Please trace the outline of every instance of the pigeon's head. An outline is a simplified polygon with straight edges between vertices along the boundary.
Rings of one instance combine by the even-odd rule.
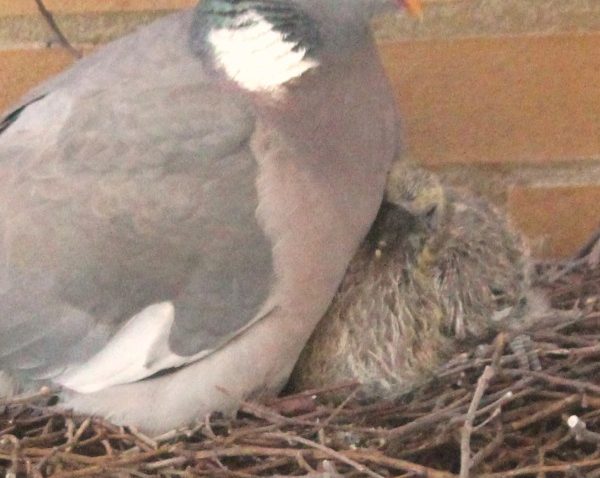
[[[369,20],[374,15],[415,0],[203,0],[196,9],[191,35],[192,48],[213,70],[223,74],[243,89],[252,92],[271,92],[318,68],[323,62],[334,61],[369,41]]]
[[[385,200],[390,204],[404,210],[427,226],[429,230],[434,231],[440,227],[446,208],[446,195],[443,187],[436,175],[428,171],[411,164],[406,161],[398,161],[393,164],[388,177],[385,194]]]

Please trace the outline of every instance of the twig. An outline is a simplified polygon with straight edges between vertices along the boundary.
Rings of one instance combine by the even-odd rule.
[[[575,259],[579,259],[586,258],[594,249],[600,241],[600,226],[589,240],[585,244],[575,255]]]
[[[492,366],[486,366],[482,374],[478,380],[476,388],[466,416],[464,424],[461,431],[461,464],[459,478],[469,478],[472,460],[471,455],[470,441],[477,409],[488,386],[490,381],[496,373]]]
[[[325,428],[335,419],[351,400],[355,397],[358,392],[358,389],[356,389],[347,396],[333,411],[328,417],[315,428],[314,432],[317,433]]]
[[[153,439],[140,432],[136,427],[130,426],[129,429],[130,433],[137,439],[142,448],[146,451],[156,450],[158,447],[158,443]]]
[[[546,418],[557,414],[569,408],[573,405],[581,402],[581,395],[571,395],[546,407],[536,413],[527,416],[510,424],[511,430],[516,431],[538,422]]]
[[[142,470],[152,471],[157,470],[171,466],[183,466],[189,461],[186,457],[178,456],[177,457],[169,458],[150,463],[146,463],[141,465]]]
[[[374,472],[363,465],[326,446],[298,436],[282,433],[268,433],[267,435],[301,444],[322,451],[331,457],[348,465],[360,472],[373,478],[385,478],[381,475]]]
[[[474,468],[480,465],[484,460],[498,449],[502,444],[504,440],[504,435],[501,423],[497,421],[496,429],[496,433],[494,439],[483,448],[476,453],[471,459],[471,467]]]
[[[349,451],[344,454],[357,460],[385,466],[399,470],[406,471],[413,475],[430,478],[458,478],[455,474],[420,465],[409,461],[394,458],[386,456],[378,452],[354,451]]]
[[[23,404],[29,403],[36,400],[43,398],[49,398],[55,392],[49,387],[43,386],[36,392],[13,396],[14,397],[4,398],[0,399],[0,406]]]
[[[103,472],[109,469],[113,469],[129,465],[141,463],[149,459],[161,456],[169,451],[165,449],[139,453],[133,456],[125,458],[119,458],[115,460],[107,460],[99,459],[95,460],[96,465],[78,470],[72,471],[59,472],[54,474],[52,478],[75,478],[91,476],[101,476]]]
[[[47,9],[42,0],[35,0],[37,6],[39,11],[43,17],[46,21],[52,31],[56,36],[60,45],[64,48],[76,59],[79,59],[83,56],[81,52],[74,48],[62,32],[58,26],[51,12]]]
[[[534,475],[540,473],[566,472],[574,467],[581,469],[600,466],[600,459],[591,459],[589,460],[583,460],[567,464],[556,465],[532,466],[523,467],[521,468],[494,473],[485,473],[479,474],[477,478],[511,478]]]
[[[298,464],[301,468],[309,473],[315,473],[316,471],[315,469],[311,467],[304,457],[301,451],[296,456],[296,460]]]
[[[528,370],[518,369],[520,370],[504,370],[503,373],[512,376],[529,376],[540,379],[548,383],[556,385],[560,385],[577,390],[578,392],[582,392],[586,390],[600,395],[600,386],[584,381],[549,375],[548,373]]]
[[[476,418],[487,413],[491,411],[493,415],[499,413],[504,405],[509,403],[514,400],[523,396],[527,394],[523,391],[516,394],[509,390],[502,393],[502,395],[496,400],[482,407],[477,409],[475,416]],[[457,415],[450,420],[450,423],[459,423],[464,424],[465,420],[465,415]],[[479,428],[482,425],[478,425]],[[487,398],[490,399],[489,395]]]
[[[10,454],[10,458],[11,464],[9,468],[6,473],[6,477],[8,478],[12,477],[16,478],[19,468],[19,459],[21,444],[16,436],[12,435],[4,435],[0,440],[0,445],[3,445],[5,443],[12,443],[12,450]]]
[[[600,433],[593,432],[587,429],[586,423],[577,416],[572,414],[567,421],[567,423],[575,437],[578,442],[585,442],[597,444],[600,444]]]
[[[302,452],[305,456],[309,455],[315,460],[332,458],[330,452],[319,449],[314,449],[282,448],[253,446],[240,446],[199,451],[189,456],[199,460],[204,460],[214,458],[215,456],[226,457],[255,457],[260,456],[279,457],[286,456],[295,459],[298,452]],[[377,452],[369,452],[362,450],[347,450],[349,451],[337,452],[338,455],[356,462],[367,462],[389,467],[398,470],[408,471],[419,476],[425,476],[429,478],[457,478],[455,474],[450,473],[438,470],[404,460],[389,457]],[[290,437],[285,434],[287,440]]]
[[[267,421],[274,425],[280,426],[285,424],[292,425],[314,426],[315,422],[301,420],[294,418],[286,417],[263,405],[252,402],[242,402],[239,409],[244,412]]]
[[[416,419],[404,425],[385,431],[385,435],[388,439],[395,438],[395,439],[425,428],[445,419],[454,414],[458,413],[467,400],[468,396],[465,396],[445,408]]]

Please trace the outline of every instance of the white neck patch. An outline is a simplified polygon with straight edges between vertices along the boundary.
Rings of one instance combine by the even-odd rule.
[[[251,11],[240,17],[237,27],[214,29],[208,34],[208,42],[212,45],[217,66],[223,69],[228,76],[244,89],[255,92],[271,92],[276,93],[285,83],[300,76],[307,71],[318,66],[318,61],[306,58],[307,49],[299,48],[295,49],[298,44],[286,40],[281,32],[277,31],[269,21],[255,11]]]

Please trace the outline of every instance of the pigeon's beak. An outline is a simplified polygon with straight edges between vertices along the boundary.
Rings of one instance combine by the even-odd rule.
[[[423,16],[423,12],[422,5],[420,0],[396,0],[400,5],[405,7],[411,14],[417,17],[422,21]]]

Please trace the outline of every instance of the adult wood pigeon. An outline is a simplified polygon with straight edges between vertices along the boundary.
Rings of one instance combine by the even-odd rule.
[[[378,0],[205,0],[193,11],[174,14],[110,44],[30,93],[0,121],[0,379],[5,388],[16,381],[22,390],[48,383],[61,386],[61,405],[157,433],[216,410],[233,410],[242,399],[278,391],[286,380],[301,349],[332,298],[349,261],[378,211],[389,166],[397,151],[398,126],[393,99],[367,27],[370,16],[401,2]]]

